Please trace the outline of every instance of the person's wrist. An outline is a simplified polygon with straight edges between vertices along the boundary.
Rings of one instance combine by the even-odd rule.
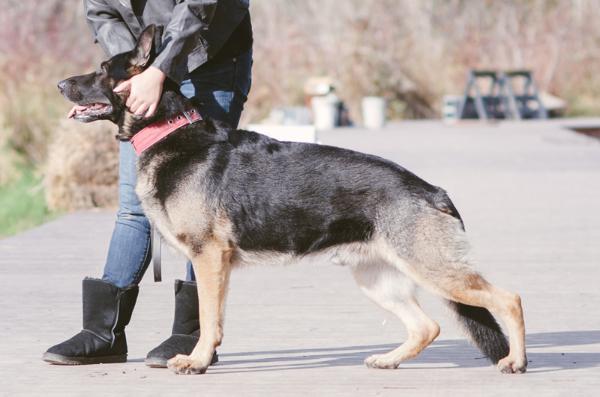
[[[161,83],[163,83],[166,78],[166,74],[161,70],[158,68],[154,66],[150,66],[147,70],[146,68],[146,73],[150,74],[150,75]]]

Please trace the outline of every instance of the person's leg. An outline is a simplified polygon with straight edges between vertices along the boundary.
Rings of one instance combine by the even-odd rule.
[[[82,283],[83,329],[72,337],[59,344],[52,346],[43,354],[42,359],[53,364],[72,365],[127,362],[127,343],[125,333],[125,328],[129,322],[138,296],[138,285],[132,285],[125,288],[120,288],[104,280],[89,278],[85,278]]]
[[[137,157],[130,142],[120,142],[119,185],[119,209],[109,248],[102,279],[122,288],[131,285],[138,285],[150,262],[151,243],[150,232],[150,224],[143,212],[140,201],[135,192],[135,187],[137,178],[136,171],[136,161]]]
[[[120,143],[119,190],[119,207],[102,279],[84,279],[82,286],[83,304],[83,330],[71,338],[48,349],[43,356],[44,360],[51,363],[68,365],[116,362],[124,362],[127,358],[127,346],[125,334],[125,328],[128,323],[134,308],[137,297],[138,285],[149,263],[150,241],[150,225],[141,208],[140,202],[135,193],[136,173],[136,156],[129,142]]]

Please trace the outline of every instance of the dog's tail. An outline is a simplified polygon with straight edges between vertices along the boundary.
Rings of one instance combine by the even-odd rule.
[[[485,308],[467,305],[451,301],[447,301],[448,305],[457,315],[459,320],[467,332],[470,338],[479,350],[495,364],[501,359],[507,356],[509,352],[509,344],[499,325],[491,313]]]

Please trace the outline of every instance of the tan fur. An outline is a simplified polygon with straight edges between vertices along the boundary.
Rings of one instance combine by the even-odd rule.
[[[145,213],[161,234],[164,239],[188,258],[193,258],[201,253],[206,242],[211,240],[228,242],[233,240],[231,222],[206,196],[199,194],[190,195],[185,191],[175,192],[164,204],[164,211],[162,206],[154,196],[154,187],[155,171],[167,157],[156,159],[151,166],[138,173],[138,182],[136,188],[136,192],[142,203]],[[183,186],[188,186],[199,183],[192,179],[181,181]]]
[[[144,68],[140,66],[137,66],[133,65],[128,68],[127,71],[130,76],[133,76],[142,73],[144,70]]]
[[[479,276],[478,289],[469,288],[451,291],[450,295],[451,299],[465,304],[487,308],[493,314],[499,316],[506,325],[508,329],[510,348],[509,356],[499,361],[498,366],[502,372],[513,372],[514,369],[522,367],[526,365],[525,342],[525,327],[520,297],[516,294],[511,293],[493,286]]]
[[[511,293],[490,284],[480,275],[472,271],[459,272],[452,274],[447,273],[438,278],[425,279],[413,268],[412,275],[424,287],[452,301],[474,306],[486,308],[494,315],[499,317],[506,325],[508,329],[510,351],[508,356],[498,362],[498,367],[502,372],[511,373],[517,370],[522,370],[526,367],[525,338],[525,326],[520,297],[516,294]],[[447,272],[448,268],[442,271]]]
[[[254,251],[236,250],[233,260],[234,267],[241,266],[268,265],[290,265],[300,261],[329,261],[334,264],[352,267],[369,260],[377,255],[378,246],[376,242],[372,241],[367,243],[356,243],[342,244],[303,256],[296,256],[290,253],[284,253],[272,251],[262,251],[258,252]]]
[[[131,129],[135,122],[139,121],[139,116],[136,116],[132,113],[128,111],[125,111],[123,124],[119,131],[120,134],[126,135],[130,135],[131,133]]]
[[[204,373],[210,364],[214,351],[221,343],[223,336],[223,321],[225,305],[225,301],[231,269],[230,261],[232,250],[230,246],[225,242],[217,240],[205,241],[202,253],[192,258],[192,261],[197,278],[200,313],[200,327],[202,331],[199,342],[189,356],[178,355],[168,361],[168,367],[177,373],[189,374],[196,373]]]

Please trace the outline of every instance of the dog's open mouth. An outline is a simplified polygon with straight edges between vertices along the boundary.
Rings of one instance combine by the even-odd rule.
[[[73,119],[96,117],[108,114],[112,112],[112,107],[110,104],[100,103],[90,103],[92,104],[80,105],[76,105],[68,112],[67,118],[75,118]]]

